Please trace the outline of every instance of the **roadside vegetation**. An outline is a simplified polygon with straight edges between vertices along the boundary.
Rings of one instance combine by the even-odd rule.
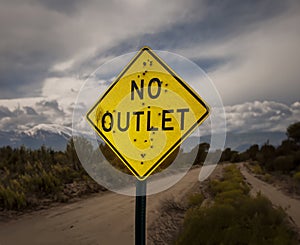
[[[14,210],[21,211],[27,209],[35,209],[49,204],[55,202],[67,202],[72,199],[87,194],[106,190],[90,178],[82,167],[75,150],[72,138],[67,145],[65,151],[55,151],[44,146],[35,150],[29,149],[24,146],[17,148],[13,148],[9,146],[0,148],[0,211],[9,210]],[[249,162],[248,166],[250,170],[264,180],[271,183],[275,181],[278,177],[285,180],[288,184],[288,188],[291,192],[300,194],[300,122],[287,127],[287,139],[283,141],[281,145],[277,147],[272,146],[267,142],[262,146],[254,145],[244,152],[240,153],[232,150],[228,148],[223,151],[221,157],[221,162]],[[103,154],[115,168],[127,174],[131,174],[125,166],[107,146],[101,144],[99,147]],[[202,143],[190,153],[196,157],[194,165],[201,165],[204,161],[210,145],[206,143]],[[175,158],[181,149],[177,148],[155,172],[161,171],[168,166]],[[180,152],[180,160],[183,164],[189,161],[189,153]],[[86,155],[93,155],[92,146],[90,151]],[[110,178],[109,174],[104,173],[105,177]],[[94,166],[96,169],[100,166]],[[200,197],[194,197],[195,200]]]
[[[300,121],[289,126],[286,131],[287,139],[282,141],[280,145],[276,147],[267,142],[260,147],[257,145],[253,145],[247,150],[245,152],[239,153],[228,148],[223,151],[221,159],[221,162],[248,162],[247,168],[258,177],[263,180],[269,183],[274,183],[282,187],[287,192],[293,194],[300,195]]]
[[[249,194],[249,189],[236,165],[225,166],[222,180],[209,180],[208,187],[209,199],[211,200],[209,204],[203,205],[203,194],[195,194],[189,198],[190,207],[186,212],[183,227],[175,243],[181,245],[189,244],[190,245],[195,244],[199,245],[204,244],[273,244],[299,244],[296,232],[289,226],[287,217],[283,210],[273,207],[271,202],[260,194],[253,198]]]
[[[35,209],[54,202],[65,202],[88,193],[98,192],[104,189],[92,180],[86,173],[82,167],[77,157],[74,147],[73,140],[70,140],[65,151],[56,152],[43,146],[39,149],[35,150],[28,149],[23,146],[15,150],[9,146],[0,148],[0,211],[9,210],[13,210],[20,211],[26,209]]]

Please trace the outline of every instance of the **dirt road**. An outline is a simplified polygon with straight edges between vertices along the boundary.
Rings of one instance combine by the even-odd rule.
[[[53,244],[60,245],[69,244],[76,245],[99,244],[103,245],[108,244],[134,244],[134,216],[135,198],[111,193],[108,193],[93,197],[73,203],[37,212],[23,216],[18,220],[14,220],[4,223],[0,223],[0,245],[44,245]],[[147,215],[148,223],[154,219],[162,199],[170,196],[179,197],[181,196],[194,186],[197,181],[199,173],[199,169],[194,169],[187,174],[181,181],[166,191],[147,198]]]
[[[279,206],[286,210],[286,212],[291,218],[294,222],[300,231],[300,201],[295,199],[293,199],[286,195],[281,192],[271,185],[265,182],[260,180],[252,175],[246,170],[245,166],[241,165],[241,171],[244,176],[249,184],[253,187],[252,191],[257,194],[259,191],[271,201],[274,205]]]

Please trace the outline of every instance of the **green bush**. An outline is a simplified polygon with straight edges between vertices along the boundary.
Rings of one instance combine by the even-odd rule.
[[[204,194],[199,193],[195,193],[191,195],[188,198],[188,206],[191,207],[201,206],[201,205],[205,198],[203,195]]]
[[[260,175],[263,174],[263,171],[260,165],[259,164],[255,164],[252,168],[253,173],[256,174]]]
[[[16,210],[20,210],[24,208],[27,204],[24,192],[14,191],[9,187],[6,187],[0,186],[0,205],[3,209],[7,209],[9,210],[13,209]]]
[[[178,238],[176,244],[249,244],[298,244],[295,233],[289,230],[285,223],[285,216],[282,210],[276,209],[273,208],[271,203],[265,197],[257,197],[253,199],[249,197],[242,200],[239,206],[235,207],[229,204],[218,204],[208,208],[190,209],[185,218],[183,231]]]
[[[280,156],[275,159],[273,163],[274,167],[274,170],[279,171],[283,171],[281,172],[287,173],[293,169],[294,165],[294,160],[293,156],[289,155],[287,156]]]
[[[233,189],[231,190],[222,192],[217,195],[215,199],[216,203],[225,204],[223,203],[234,205],[232,206],[238,205],[241,199],[245,197],[244,196],[245,194],[239,189]]]
[[[231,165],[224,168],[224,172],[223,174],[224,178],[222,181],[216,180],[211,180],[209,184],[209,188],[213,196],[216,196],[221,193],[228,192],[235,190],[239,190],[240,192],[244,194],[248,194],[250,190],[247,184],[244,182],[243,177],[235,165]]]
[[[293,158],[294,156],[294,162],[295,170],[296,170],[300,171],[300,150],[299,150],[295,152]]]
[[[214,205],[209,207],[203,207],[197,206],[189,209],[186,214],[182,231],[175,242],[179,245],[218,244],[228,245],[235,244],[254,244],[252,245],[260,244],[264,245],[275,244],[298,244],[296,233],[287,226],[287,219],[285,214],[282,209],[275,209],[270,201],[264,197],[260,195],[254,198],[249,196],[249,189],[245,188],[246,185],[238,169],[234,166],[226,167],[223,175],[225,179],[218,181],[211,181],[210,188],[214,193],[215,199]]]
[[[71,141],[67,147],[65,152],[56,152],[43,146],[39,149],[35,150],[27,149],[23,146],[16,149],[9,147],[0,148],[0,210],[21,210],[25,208],[31,208],[44,202],[55,201],[66,201],[74,196],[68,184],[73,183],[82,189],[76,192],[78,196],[85,193],[99,191],[100,187],[89,177],[80,165],[76,155],[74,146]]]
[[[300,172],[296,172],[293,176],[293,178],[299,185],[300,183]]]
[[[272,177],[270,174],[266,173],[263,177],[263,179],[265,182],[272,183],[273,182]]]

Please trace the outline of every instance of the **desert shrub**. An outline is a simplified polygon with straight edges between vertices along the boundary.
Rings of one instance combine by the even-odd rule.
[[[260,165],[259,164],[255,164],[252,168],[253,173],[256,174],[260,175],[263,174],[263,171]]]
[[[216,196],[221,193],[228,192],[235,190],[240,190],[240,192],[244,194],[248,194],[250,190],[246,183],[244,182],[243,177],[237,167],[233,165],[231,165],[224,168],[224,172],[223,175],[224,179],[220,181],[221,180],[214,180],[210,181],[209,186],[209,188],[213,196],[217,197]]]
[[[273,163],[274,169],[274,170],[279,171],[283,171],[281,172],[287,173],[291,170],[292,170],[294,166],[293,162],[294,162],[293,156],[289,155],[290,156],[280,156],[275,159]]]
[[[296,172],[293,176],[293,178],[296,182],[296,183],[300,184],[300,172]]]
[[[259,194],[256,198],[250,197],[244,186],[245,184],[239,171],[235,166],[230,166],[225,169],[224,174],[224,179],[219,181],[211,181],[210,188],[214,191],[215,201],[213,206],[207,207],[203,207],[197,206],[188,210],[185,217],[183,228],[176,241],[176,244],[186,244],[190,245],[197,244],[242,244],[294,244],[298,244],[295,232],[286,225],[287,221],[286,215],[282,209],[275,209],[270,201]]]
[[[299,150],[295,152],[294,155],[294,165],[297,170],[297,167],[299,171],[300,169],[300,150]]]
[[[205,198],[202,193],[195,193],[191,195],[188,198],[188,206],[191,207],[199,206],[201,205]]]
[[[241,161],[240,156],[236,151],[235,153],[233,153],[230,159],[230,162],[237,163],[235,162],[240,162]]]
[[[25,195],[22,191],[15,191],[13,190],[9,187],[3,187],[1,184],[0,186],[0,207],[2,207],[2,209],[6,209],[11,210],[9,209],[19,210],[24,208],[27,204],[26,200]]]
[[[267,173],[263,175],[263,179],[265,182],[272,183],[273,182],[272,177],[270,174]]]
[[[240,185],[239,182],[227,181],[227,180],[225,181],[213,181],[210,185],[211,190],[213,195],[215,196],[219,194],[224,192],[233,190],[240,189]]]
[[[245,194],[239,189],[231,189],[233,190],[225,191],[220,193],[216,196],[215,201],[217,203],[224,203],[234,205],[232,206],[238,205],[241,199],[245,197],[244,196]]]
[[[19,148],[13,149],[10,147],[0,147],[0,210],[21,210],[25,208],[31,208],[44,202],[48,203],[52,201],[66,201],[75,196],[69,187],[73,185],[75,189],[81,188],[75,195],[80,195],[91,192],[96,192],[103,189],[94,182],[87,174],[81,166],[78,161],[72,140],[68,145],[65,152],[60,151],[56,152],[43,146],[36,150],[27,149],[23,146]]]
[[[177,240],[177,244],[298,244],[296,238],[296,234],[286,226],[285,214],[282,210],[273,208],[271,203],[265,198],[259,196],[255,198],[248,197],[241,200],[239,206],[234,207],[229,204],[217,204],[211,207],[207,208],[190,209],[185,218],[183,230]]]

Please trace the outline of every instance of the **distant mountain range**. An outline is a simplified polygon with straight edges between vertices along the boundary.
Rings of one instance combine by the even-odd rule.
[[[282,141],[283,140],[287,138],[285,133],[281,132],[260,132],[242,133],[238,133],[228,132],[226,136],[225,147],[226,148],[230,148],[237,151],[242,152],[248,149],[251,145],[256,144],[260,146],[268,142],[268,143],[273,145],[276,146],[280,145]],[[187,139],[188,142],[184,144],[185,146],[183,151],[188,152],[192,150],[197,143],[199,143],[199,138],[195,137],[191,137]],[[206,136],[203,136],[201,139],[201,143],[204,142],[210,143],[210,137]]]
[[[15,131],[0,131],[0,147],[3,146],[9,145],[12,147],[18,147],[24,145],[29,148],[35,149],[43,145],[50,147],[55,150],[65,150],[67,142],[72,135],[72,128],[52,124],[41,124],[32,128],[32,129],[21,132]],[[281,132],[265,132],[243,133],[235,133],[229,132],[227,134],[225,148],[229,147],[234,150],[241,151],[248,149],[251,145],[255,144],[262,145],[267,142],[275,146],[278,146],[282,140],[286,139],[285,133]],[[184,151],[187,152],[191,150],[195,144],[199,142],[199,139],[195,137],[190,137],[184,145]],[[209,138],[205,136],[201,138],[201,142],[209,142]]]
[[[279,146],[283,140],[287,139],[286,133],[282,132],[255,132],[253,133],[229,133],[227,134],[225,147],[229,147],[234,150],[236,150],[240,152],[244,151],[254,144],[259,144],[257,145],[261,146],[266,143],[268,143],[275,146]]]
[[[43,145],[50,147],[55,150],[64,150],[68,141],[72,135],[72,130],[71,128],[58,125],[45,124],[41,124],[32,128],[32,129],[21,132],[15,131],[0,131],[0,146],[4,146],[8,145],[15,148],[23,145],[29,148],[36,149]]]

